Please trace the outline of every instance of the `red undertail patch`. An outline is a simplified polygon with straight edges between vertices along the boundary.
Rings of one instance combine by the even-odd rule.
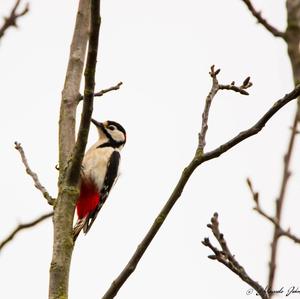
[[[96,208],[99,202],[99,194],[95,188],[92,184],[88,184],[84,182],[81,183],[80,195],[77,202],[76,206],[77,210],[77,214],[79,219],[83,218],[86,216]]]

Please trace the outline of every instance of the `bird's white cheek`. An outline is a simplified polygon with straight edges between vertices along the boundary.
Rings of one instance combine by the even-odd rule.
[[[113,139],[118,142],[121,142],[125,140],[125,137],[123,133],[119,131],[113,131],[112,134]]]

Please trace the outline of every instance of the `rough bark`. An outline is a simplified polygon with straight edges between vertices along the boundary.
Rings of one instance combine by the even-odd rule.
[[[69,159],[75,144],[75,118],[77,105],[77,101],[83,69],[88,38],[89,22],[89,12],[90,0],[80,0],[70,52],[69,60],[61,102],[59,126],[59,190],[57,200],[54,207],[54,215],[53,219],[54,231],[54,235],[52,259],[50,269],[49,299],[66,299],[68,296],[68,286],[69,272],[73,248],[72,228],[75,205],[78,195],[78,188],[65,184],[64,179]]]
[[[49,299],[68,299],[68,290],[69,272],[74,244],[73,237],[73,220],[76,201],[79,195],[80,169],[86,146],[89,130],[91,117],[93,109],[93,104],[98,45],[99,32],[101,20],[100,17],[100,0],[91,0],[91,2],[87,1],[81,1],[78,13],[71,53],[81,48],[81,59],[72,62],[74,56],[70,55],[70,62],[68,70],[72,74],[68,74],[66,81],[70,83],[70,94],[74,97],[66,99],[62,98],[62,112],[60,122],[60,137],[65,135],[67,140],[60,140],[60,154],[62,159],[69,159],[60,161],[59,195],[54,210],[54,232],[53,253],[50,271]],[[85,70],[85,82],[83,104],[79,130],[76,142],[74,145],[74,135],[68,136],[75,131],[75,114],[78,101],[80,77],[82,74],[82,59],[84,58],[86,42],[87,29],[89,25],[88,19],[90,19],[90,31],[88,45],[88,52]],[[71,113],[73,116],[69,119],[67,112]],[[67,126],[63,125],[72,125],[71,129]],[[74,90],[76,86],[78,90]]]
[[[65,164],[69,159],[75,143],[75,117],[79,93],[85,58],[88,38],[89,22],[89,6],[90,0],[80,0],[77,15],[70,51],[69,60],[66,74],[64,87],[62,93],[62,98],[60,110],[59,129],[59,163],[60,173],[64,174]]]
[[[83,101],[83,106],[78,134],[76,142],[72,156],[72,163],[69,165],[66,177],[66,183],[69,185],[75,186],[79,183],[80,175],[81,165],[85,151],[91,120],[92,113],[93,109],[93,104],[95,85],[95,78],[98,48],[99,33],[101,21],[100,14],[100,0],[91,0],[91,20],[90,22],[91,26],[89,38],[89,43],[88,52],[85,70],[84,74],[85,78],[84,96]]]
[[[287,0],[286,4],[287,8],[287,20],[288,24],[285,35],[288,49],[288,54],[291,62],[294,79],[296,85],[300,83],[300,57],[299,53],[300,31],[300,0]]]

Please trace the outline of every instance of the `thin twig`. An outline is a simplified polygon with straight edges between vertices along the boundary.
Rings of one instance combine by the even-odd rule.
[[[29,12],[29,3],[26,4],[23,10],[21,10],[18,14],[16,11],[18,8],[20,4],[21,0],[17,0],[14,6],[11,11],[9,16],[4,18],[4,23],[0,29],[0,39],[3,37],[6,31],[9,27],[17,27],[17,19],[23,16]]]
[[[206,143],[206,133],[208,129],[208,121],[209,113],[212,101],[219,89],[219,83],[218,85],[217,75],[220,71],[220,69],[214,70],[214,64],[211,68],[210,75],[212,79],[212,86],[210,91],[207,97],[206,96],[205,106],[202,115],[202,119],[201,130],[198,137],[198,148],[197,150],[203,151],[205,147]]]
[[[236,86],[234,80],[231,84],[227,85],[219,85],[219,89],[224,90],[231,90],[239,93],[243,95],[249,95],[249,93],[245,90],[251,87],[253,85],[251,81],[250,83],[250,77],[247,77],[240,86]]]
[[[33,227],[34,226],[47,219],[53,216],[53,212],[52,212],[45,214],[30,222],[22,224],[19,224],[4,240],[0,242],[0,251],[2,250],[4,246],[8,244],[15,236],[18,233],[22,230]]]
[[[224,265],[241,278],[245,282],[254,289],[255,289],[262,299],[266,299],[270,297],[264,289],[258,282],[253,280],[246,272],[244,268],[240,265],[235,256],[231,253],[229,249],[226,241],[223,234],[219,231],[218,213],[214,213],[213,217],[211,219],[211,223],[207,225],[211,230],[222,249],[222,251],[212,245],[209,238],[205,238],[202,242],[203,245],[210,248],[214,253],[213,255],[209,255],[208,257],[213,260],[216,260]]]
[[[249,95],[247,91],[244,90],[252,86],[252,84],[250,81],[250,77],[246,78],[241,86],[235,86],[235,82],[234,81],[230,84],[229,85],[225,85],[219,84],[217,77],[217,76],[220,72],[220,69],[215,70],[215,66],[213,65],[212,65],[209,73],[212,79],[212,86],[210,91],[206,98],[205,105],[202,116],[202,119],[201,130],[198,136],[198,146],[197,150],[201,153],[203,153],[204,148],[206,144],[206,135],[208,128],[208,123],[209,113],[212,101],[215,96],[219,90],[231,90],[240,93],[244,95]]]
[[[272,217],[265,212],[261,207],[259,197],[259,193],[255,191],[254,190],[251,180],[248,177],[247,182],[248,186],[255,204],[254,210],[269,221],[276,227],[278,239],[280,236],[284,236],[290,239],[295,242],[295,243],[300,244],[300,238],[295,235],[296,234],[291,233],[290,229],[285,230],[281,227],[280,223],[276,217]],[[273,244],[273,243],[274,242],[270,243]]]
[[[31,176],[34,182],[34,186],[39,190],[41,191],[44,197],[47,201],[49,205],[53,205],[55,200],[55,198],[51,197],[45,187],[41,184],[37,175],[35,172],[33,172],[29,166],[25,153],[21,145],[21,143],[15,142],[15,149],[18,150],[21,156],[22,161],[25,167],[26,173],[30,176]]]
[[[123,83],[124,82],[120,82],[114,86],[110,87],[111,88],[104,89],[96,93],[94,93],[94,97],[100,97],[107,93],[111,91],[119,90],[121,86]],[[82,100],[83,100],[84,97],[81,95],[79,95],[78,100],[78,102]]]
[[[252,127],[247,130],[242,132],[235,137],[211,152],[203,153],[197,151],[194,157],[187,167],[184,169],[178,182],[169,198],[150,228],[127,264],[119,275],[112,283],[102,298],[103,299],[109,299],[114,298],[122,286],[134,271],[140,260],[156,235],[171,210],[181,195],[186,184],[196,168],[203,163],[211,159],[213,159],[221,155],[233,147],[247,138],[258,133],[263,128],[270,118],[286,104],[300,95],[300,85],[282,99],[276,102],[258,122]]]
[[[273,36],[278,37],[285,38],[285,33],[280,31],[270,24],[269,23],[266,19],[262,17],[261,12],[256,10],[250,0],[242,0],[248,8],[249,10],[256,19],[258,23],[259,23],[265,27]]]

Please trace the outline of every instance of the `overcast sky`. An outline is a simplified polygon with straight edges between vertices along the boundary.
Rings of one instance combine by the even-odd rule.
[[[79,237],[74,251],[70,279],[70,299],[100,298],[113,280],[124,267],[172,191],[183,169],[191,159],[196,148],[204,101],[210,87],[209,67],[213,64],[222,69],[219,79],[221,83],[241,82],[250,74],[253,84],[248,97],[230,92],[220,92],[212,104],[207,141],[207,149],[214,148],[250,126],[276,101],[293,88],[290,66],[284,42],[271,36],[265,29],[258,25],[240,0],[183,1],[173,0],[142,1],[138,0],[102,0],[102,21],[96,81],[98,90],[112,86],[120,81],[125,82],[121,89],[96,100],[93,117],[99,121],[116,120],[127,129],[128,141],[122,153],[122,175],[88,235]],[[221,157],[207,163],[196,170],[179,200],[133,274],[116,297],[121,299],[186,298],[192,299],[245,298],[249,287],[222,265],[207,258],[211,252],[201,244],[202,238],[212,235],[206,225],[214,212],[219,212],[220,227],[237,259],[246,269],[250,276],[266,286],[272,226],[252,210],[253,205],[245,180],[249,176],[260,193],[263,207],[271,214],[274,210],[274,201],[278,195],[281,176],[283,155],[286,149],[291,121],[294,116],[295,103],[290,103],[277,114],[262,132],[239,145]],[[57,133],[60,100],[77,6],[77,1],[46,1],[30,0],[30,13],[19,21],[19,29],[10,29],[0,43],[0,80],[2,105],[0,110],[2,175],[1,180],[0,239],[4,238],[18,223],[28,221],[51,210],[26,173],[13,144],[16,140],[22,143],[31,166],[52,195],[56,196],[58,149]],[[17,236],[0,254],[0,299],[26,298],[35,299],[48,298],[48,275],[52,244],[52,222],[48,221]],[[276,288],[300,287],[298,262],[300,258],[300,248],[283,238],[280,242]],[[293,231],[300,232],[299,213],[300,175],[299,156],[293,158],[293,170],[283,214],[285,227],[291,226]],[[284,1],[256,0],[255,5],[271,23],[284,30],[286,22]],[[6,16],[14,0],[1,0],[0,15]],[[89,146],[97,139],[96,130],[91,126]],[[294,150],[299,152],[299,139]]]

